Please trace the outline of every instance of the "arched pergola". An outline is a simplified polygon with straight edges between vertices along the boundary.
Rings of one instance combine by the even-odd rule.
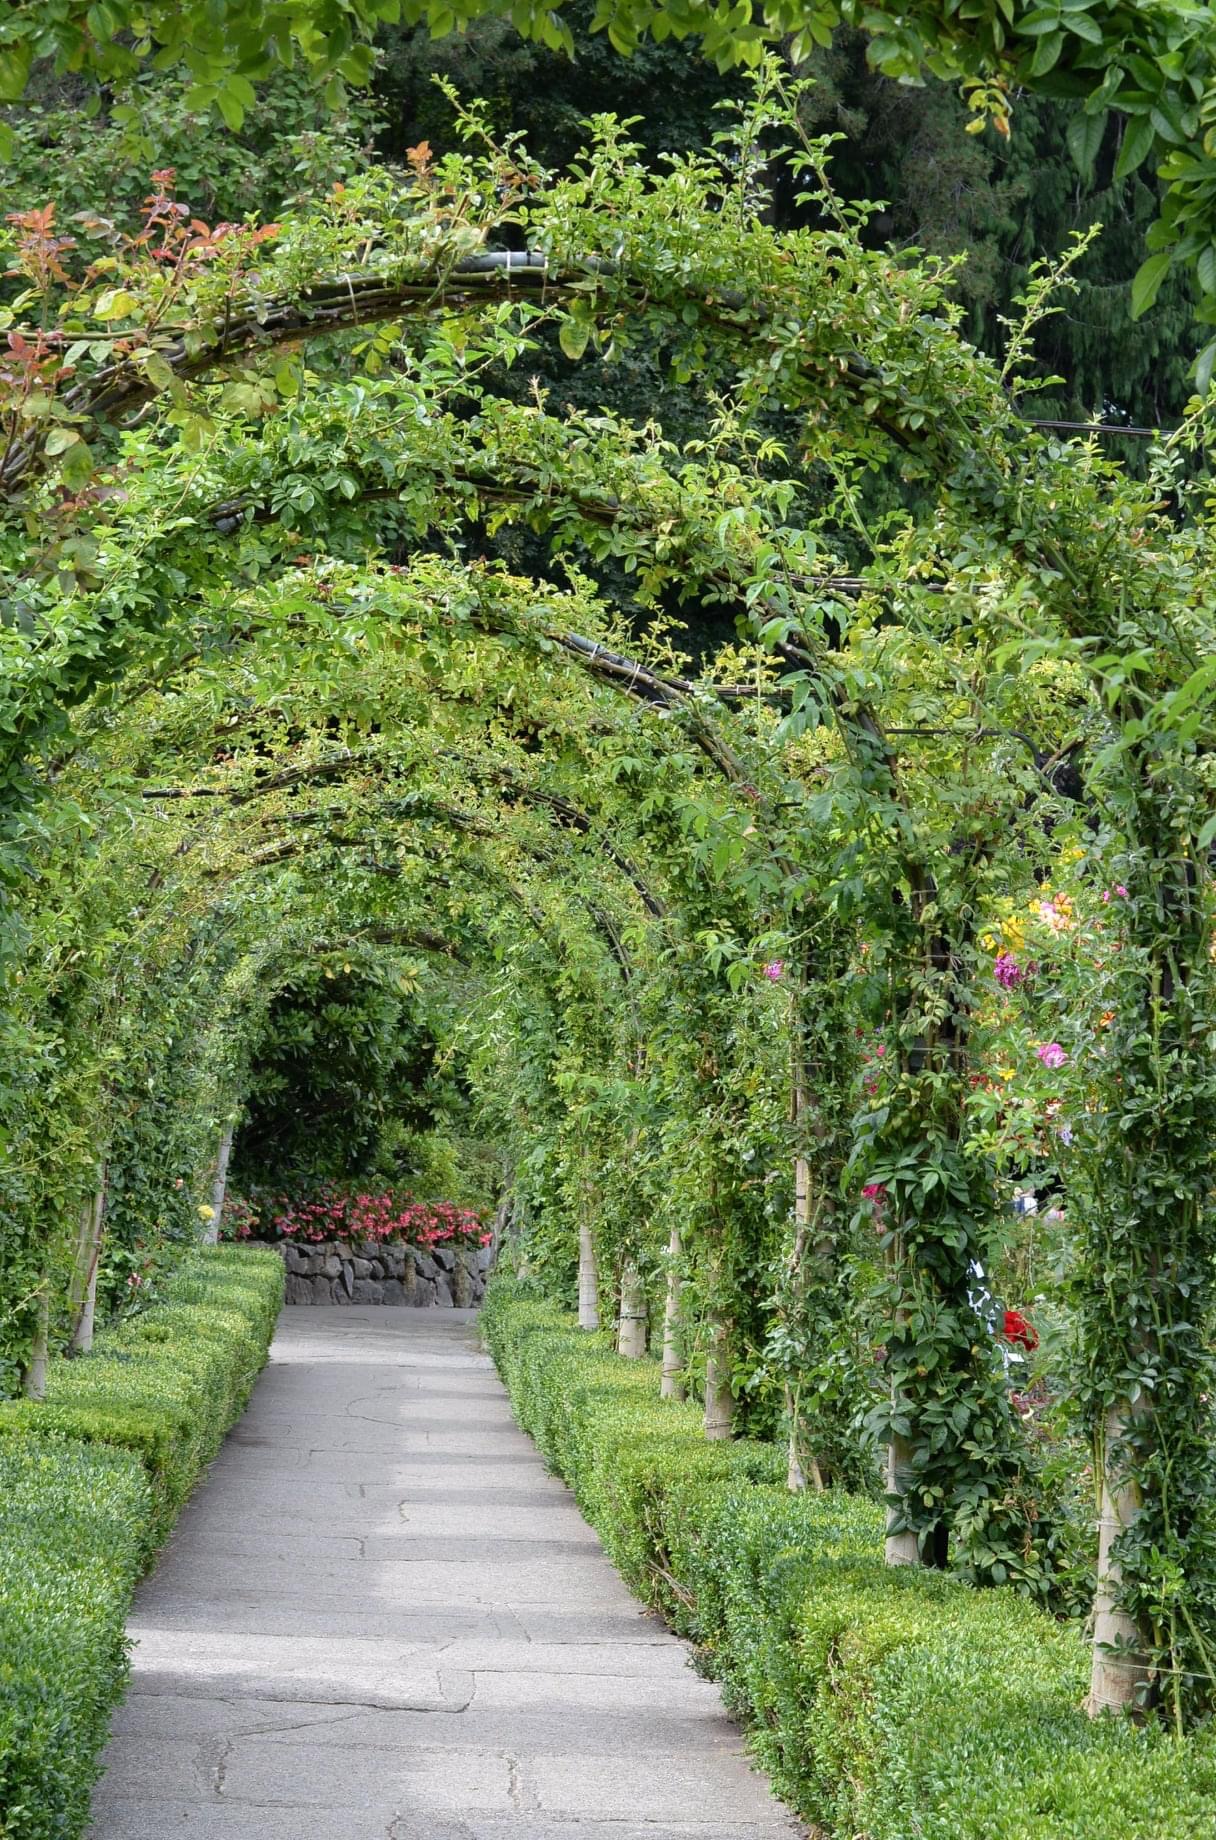
[[[898,1221],[887,1237],[889,1401],[874,1423],[888,1447],[889,1558],[915,1563],[966,1503],[997,1503],[1014,1457],[1000,1364],[974,1337],[969,1272],[995,1211],[991,1169],[964,1146],[976,922],[996,863],[1012,862],[1036,771],[1007,765],[1012,668],[1050,653],[1077,673],[1077,700],[1117,738],[1087,774],[1088,793],[1122,835],[1137,899],[1119,1044],[1127,1101],[1111,1131],[1125,1176],[1120,1202],[1095,1213],[1090,1256],[1123,1270],[1129,1299],[1147,1249],[1127,1246],[1120,1220],[1152,1221],[1158,1273],[1209,1296],[1208,1154],[1198,1131],[1216,1092],[1196,1023],[1208,1001],[1207,819],[1198,794],[1175,795],[1207,718],[1206,668],[1196,646],[1208,559],[1203,526],[1180,529],[1091,449],[1028,433],[1002,376],[961,342],[941,275],[865,250],[849,221],[825,232],[776,233],[707,159],[644,175],[609,136],[580,174],[527,201],[528,252],[468,251],[470,222],[490,236],[526,208],[499,155],[462,162],[403,196],[382,234],[375,191],[308,226],[335,279],[299,274],[300,240],[242,248],[220,289],[200,282],[173,337],[135,326],[129,354],[83,378],[63,404],[107,458],[100,495],[76,505],[36,478],[32,444],[10,445],[8,482],[59,521],[17,585],[0,767],[18,841],[82,756],[122,734],[123,706],[182,705],[189,672],[240,677],[246,656],[281,661],[256,694],[290,705],[294,669],[317,710],[340,675],[327,659],[373,655],[387,685],[396,660],[416,699],[474,715],[456,750],[429,758],[408,795],[356,797],[349,762],[281,746],[280,787],[146,786],[131,763],[115,811],[209,808],[180,846],[187,866],[216,855],[210,886],[241,903],[240,883],[342,862],[386,885],[410,881],[368,844],[404,824],[437,824],[499,875],[495,851],[552,885],[575,858],[589,879],[583,907],[620,974],[631,928],[705,938],[716,977],[744,934],[785,940],[798,967],[789,1064],[799,1164],[788,1295],[830,1291],[831,1232],[812,1244],[812,1165],[835,1195],[846,1168],[886,1187]],[[653,431],[498,400],[479,373],[524,357],[530,335],[562,326],[568,351],[659,340],[720,399],[711,440],[680,454]],[[612,623],[586,577],[565,590],[431,554],[489,517],[536,529],[559,554],[632,569],[645,608],[666,588],[737,607],[755,641],[744,680],[700,681]],[[1160,1500],[1134,1509],[1120,1481],[1130,1464],[1193,1460],[1207,1366],[1197,1342],[1185,1399],[1132,1408],[1126,1374],[1150,1371],[1155,1330],[1131,1307],[1114,1322],[1087,1321],[1113,1532],[1169,1514]],[[932,492],[934,517],[873,545],[861,574],[836,554],[831,530],[807,526],[755,428],[772,407],[796,417],[809,459],[835,474],[860,535],[855,464],[901,464]],[[893,1102],[844,1127],[841,1069],[804,1050],[811,1019],[830,1010],[859,912],[888,969],[899,1078]],[[219,439],[200,431],[187,386],[319,335],[338,338],[329,376],[305,375],[261,426],[202,395]],[[403,326],[399,367],[351,382],[340,370],[342,332],[378,322]],[[261,800],[313,776],[336,806],[234,855],[261,828]],[[1151,1120],[1141,1097],[1145,1013],[1175,1074],[1178,1103]],[[706,1281],[712,1358],[727,1366],[731,1282],[724,1258]],[[905,722],[907,662],[920,665],[954,726]],[[1102,1628],[1137,1636],[1137,1622],[1112,1606],[1120,1561],[1104,1549]],[[716,1035],[697,1076],[725,1109],[733,1102]],[[1096,1699],[1136,1676],[1096,1652]],[[532,731],[518,747],[503,711],[524,705]],[[603,711],[623,691],[629,732]],[[708,1384],[720,1428],[728,1388]]]

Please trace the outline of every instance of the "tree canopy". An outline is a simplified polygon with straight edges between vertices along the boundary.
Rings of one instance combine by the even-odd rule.
[[[1216,316],[1216,29],[1207,9],[1171,0],[1146,8],[1121,0],[991,0],[960,10],[954,2],[890,8],[844,0],[681,1],[600,0],[591,22],[620,52],[634,52],[641,41],[694,38],[719,68],[756,64],[772,42],[792,40],[795,56],[827,43],[842,22],[868,35],[870,61],[889,77],[917,82],[927,73],[962,84],[977,133],[988,124],[1007,135],[1018,91],[1059,98],[1075,106],[1068,143],[1081,172],[1092,172],[1112,112],[1125,123],[1113,174],[1119,180],[1151,161],[1165,182],[1162,210],[1148,233],[1149,254],[1135,275],[1133,314],[1148,310],[1173,267],[1196,278],[1202,319]],[[110,82],[130,77],[144,61],[187,74],[189,103],[214,107],[237,129],[270,68],[300,62],[337,105],[345,83],[366,84],[374,65],[372,41],[378,29],[403,17],[444,36],[482,17],[504,17],[516,31],[557,49],[573,50],[574,38],[560,5],[486,0],[275,0],[252,7],[127,5],[121,0],[64,0],[54,7],[9,5],[0,42],[0,101],[21,98],[36,61]],[[1206,390],[1216,352],[1216,339],[1205,347],[1200,376]]]

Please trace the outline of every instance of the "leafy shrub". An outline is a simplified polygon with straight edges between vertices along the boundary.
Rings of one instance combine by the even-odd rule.
[[[105,1740],[109,1713],[127,1678],[124,1620],[145,1544],[150,1502],[148,1484],[137,1458],[129,1453],[51,1436],[5,1439],[0,1445],[0,1794],[0,1835],[6,1840],[62,1840],[79,1832],[87,1818],[89,1792],[96,1773],[93,1761]]]
[[[881,1557],[881,1513],[871,1502],[840,1494],[791,1496],[783,1489],[784,1462],[772,1445],[704,1443],[695,1410],[659,1400],[655,1365],[616,1358],[604,1337],[581,1334],[564,1314],[504,1276],[490,1286],[481,1323],[521,1423],[574,1493],[629,1583],[699,1645],[783,1797],[829,1833],[879,1840],[1148,1840],[1196,1840],[1211,1833],[1216,1794],[1216,1734],[1209,1729],[1179,1743],[1160,1728],[1082,1715],[1088,1656],[1082,1637],[1007,1588],[981,1591],[939,1574],[885,1567]]]
[[[126,1612],[138,1573],[245,1402],[264,1359],[282,1296],[282,1264],[273,1252],[204,1247],[193,1252],[165,1289],[164,1302],[101,1333],[90,1356],[52,1363],[46,1401],[0,1403],[0,1840],[73,1840],[83,1828],[111,1709],[127,1678]]]
[[[222,1247],[194,1249],[162,1290],[163,1302],[102,1332],[88,1357],[52,1361],[45,1402],[13,1401],[0,1403],[0,1435],[53,1431],[75,1438],[124,1447],[141,1457],[152,1488],[151,1542],[163,1537],[198,1476],[241,1411],[264,1361],[282,1297],[282,1262],[274,1252]]]

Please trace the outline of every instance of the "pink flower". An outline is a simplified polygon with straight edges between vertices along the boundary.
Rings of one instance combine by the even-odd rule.
[[[1063,1066],[1069,1058],[1066,1052],[1058,1042],[1052,1042],[1038,1046],[1036,1051],[1037,1057],[1045,1067],[1051,1070],[1055,1070]]]
[[[865,1184],[862,1189],[863,1198],[879,1205],[885,1200],[887,1191],[883,1182]]]
[[[772,961],[762,966],[762,975],[771,982],[780,981],[784,974],[785,966],[783,961]]]

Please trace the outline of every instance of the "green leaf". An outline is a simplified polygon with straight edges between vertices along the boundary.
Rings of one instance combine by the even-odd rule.
[[[58,427],[51,430],[47,438],[44,451],[48,457],[54,457],[64,452],[70,447],[80,441],[81,437],[76,429],[68,427]]]
[[[1047,74],[1056,64],[1063,46],[1063,33],[1057,31],[1041,39],[1029,67],[1029,74],[1033,79]]]
[[[1101,147],[1108,120],[1108,112],[1104,111],[1098,114],[1075,114],[1069,124],[1066,137],[1070,153],[1080,173],[1087,181],[1092,179],[1096,159]]]
[[[1151,308],[1171,266],[1172,252],[1168,250],[1149,257],[1141,266],[1132,281],[1131,296],[1131,315],[1133,319],[1138,319]]]
[[[158,391],[171,390],[177,380],[173,369],[165,359],[156,352],[148,354],[144,362],[145,375]]]
[[[19,100],[25,90],[32,61],[32,48],[27,41],[0,48],[0,102],[10,102]]]
[[[136,311],[139,305],[137,297],[127,290],[118,288],[104,290],[95,303],[94,310],[96,318],[106,321],[130,315]]]
[[[1039,37],[1051,34],[1059,29],[1060,19],[1058,8],[1052,6],[1038,8],[1025,15],[1018,26],[1022,36]]]
[[[246,109],[254,107],[256,103],[256,94],[253,86],[246,77],[234,71],[227,76],[224,87],[227,92],[233,95],[241,106]]]
[[[245,111],[241,103],[229,87],[219,90],[215,98],[216,106],[229,129],[235,132],[243,125]]]
[[[592,325],[589,320],[569,318],[562,322],[559,331],[559,342],[562,350],[566,357],[574,361],[580,359],[586,351],[591,335]]]
[[[91,477],[94,469],[92,452],[84,440],[77,440],[66,451],[61,470],[61,476],[64,482],[73,489],[85,485]]]
[[[1196,263],[1196,273],[1201,291],[1206,295],[1216,295],[1216,244],[1208,243],[1201,252]]]
[[[123,27],[124,21],[102,0],[95,0],[94,4],[89,7],[86,16],[87,25],[94,38],[100,42],[104,42],[116,36]]]
[[[1089,43],[1100,44],[1104,41],[1101,29],[1097,22],[1086,13],[1070,13],[1064,21],[1067,30]]]
[[[1159,137],[1171,145],[1183,146],[1187,138],[1180,123],[1167,111],[1158,105],[1150,110],[1150,120]]]
[[[1132,117],[1128,122],[1114,170],[1115,179],[1122,179],[1138,168],[1149,154],[1154,144],[1155,132],[1151,122],[1146,115]]]
[[[1197,395],[1204,397],[1208,394],[1216,362],[1216,338],[1213,338],[1203,349],[1195,364],[1195,387]]]

